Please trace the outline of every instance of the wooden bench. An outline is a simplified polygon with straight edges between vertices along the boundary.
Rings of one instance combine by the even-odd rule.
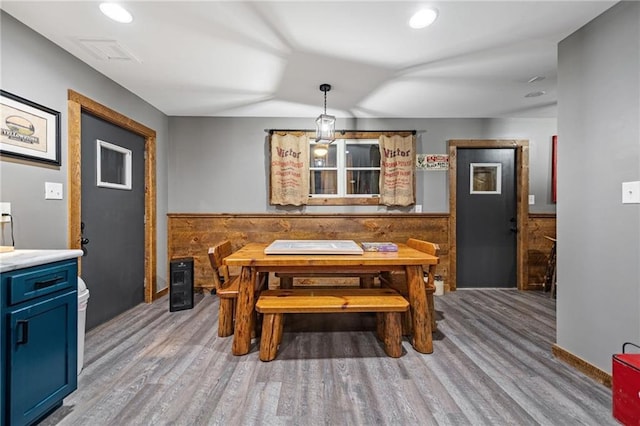
[[[401,313],[409,310],[409,304],[405,298],[394,290],[385,288],[375,289],[302,289],[270,290],[262,291],[256,305],[256,310],[264,315],[263,319],[259,358],[263,361],[270,361],[276,358],[278,346],[282,339],[283,321],[283,313],[336,313],[377,312],[377,335],[384,343],[385,352],[391,357],[397,358],[401,356],[402,352],[401,340],[402,336]]]

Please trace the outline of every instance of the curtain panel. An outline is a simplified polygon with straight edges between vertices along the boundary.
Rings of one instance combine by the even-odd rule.
[[[309,141],[306,135],[297,135],[289,133],[279,134],[274,132],[271,136],[270,143],[271,156],[270,161],[270,203],[274,205],[306,205],[309,198]]]
[[[389,206],[407,206],[415,204],[415,160],[416,156],[415,149],[415,137],[395,135],[391,136],[381,135],[379,138],[379,145],[381,157],[380,165],[381,169],[380,174],[380,203]]]

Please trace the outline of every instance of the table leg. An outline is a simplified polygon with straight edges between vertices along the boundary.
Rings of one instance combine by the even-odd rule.
[[[418,266],[406,266],[406,276],[408,288],[409,300],[413,326],[413,331],[412,344],[415,350],[422,353],[432,353],[433,349],[430,312],[427,305],[426,290],[423,275],[422,267]]]
[[[253,313],[255,308],[255,292],[257,275],[256,270],[250,267],[243,266],[241,270],[238,297],[236,304],[234,335],[232,347],[232,351],[234,355],[243,355],[248,353],[250,349],[251,339]]]

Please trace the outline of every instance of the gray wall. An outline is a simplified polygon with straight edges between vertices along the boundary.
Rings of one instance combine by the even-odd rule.
[[[158,110],[105,77],[19,22],[4,12],[0,12],[0,23],[1,85],[2,89],[61,112],[62,167],[48,167],[12,160],[6,157],[0,158],[0,201],[11,202],[16,248],[29,249],[46,249],[67,248],[68,211],[67,162],[67,90],[72,89],[157,131],[157,202],[158,284],[159,288],[166,286],[167,266],[166,262],[167,162],[168,118]],[[64,200],[44,200],[44,182],[58,182],[63,184]],[[9,225],[4,225],[2,229],[3,245],[10,242]]]
[[[268,139],[264,129],[308,129],[313,127],[314,118],[240,118],[170,117],[169,174],[169,212],[209,212],[232,213],[287,212],[381,212],[412,211],[413,209],[388,209],[383,206],[339,206],[276,207],[268,204]],[[551,203],[551,137],[557,132],[555,119],[368,119],[350,120],[338,118],[336,129],[379,130],[417,130],[417,153],[447,153],[447,140],[472,138],[481,139],[528,139],[530,143],[530,193],[535,195],[536,204],[529,207],[531,212],[555,212],[555,204]],[[422,204],[424,212],[448,212],[448,171],[417,171],[416,182],[417,204]]]
[[[640,204],[621,204],[621,182],[640,180],[640,2],[621,2],[559,44],[559,139],[557,235],[559,240],[558,255],[557,345],[607,372],[611,372],[611,355],[619,352],[624,341],[640,342]]]

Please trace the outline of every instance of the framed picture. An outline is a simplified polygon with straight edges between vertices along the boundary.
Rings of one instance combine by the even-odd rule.
[[[35,103],[0,89],[0,155],[7,156],[59,166],[61,162],[60,119],[60,113],[47,107]]]

